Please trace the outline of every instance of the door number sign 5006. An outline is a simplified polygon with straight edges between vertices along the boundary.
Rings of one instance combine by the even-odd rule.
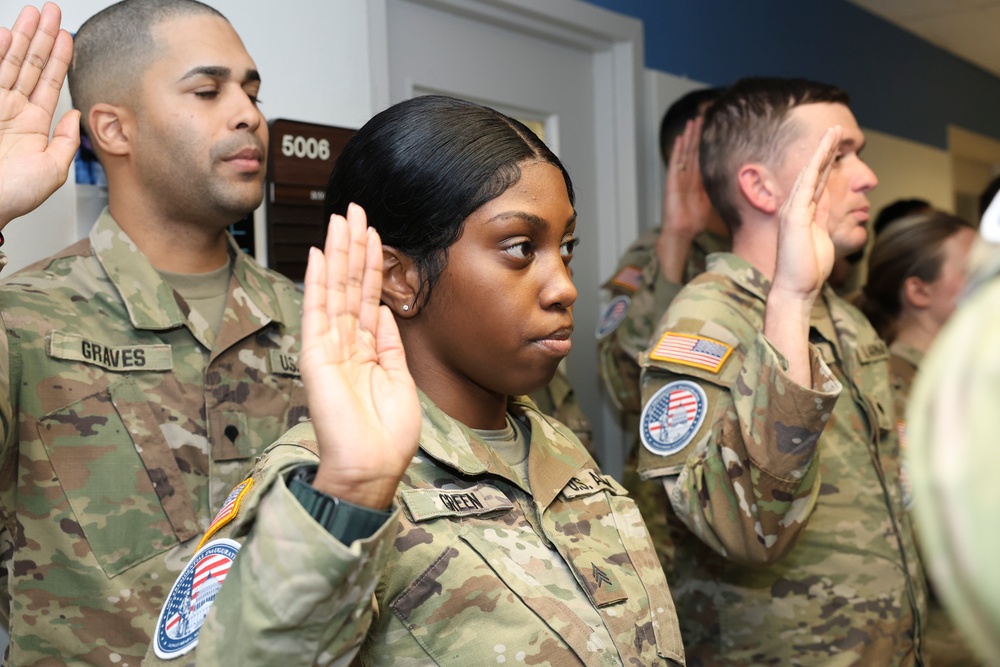
[[[326,139],[318,139],[314,137],[308,137],[286,134],[282,136],[281,149],[282,154],[288,157],[327,160],[330,158],[330,142]]]

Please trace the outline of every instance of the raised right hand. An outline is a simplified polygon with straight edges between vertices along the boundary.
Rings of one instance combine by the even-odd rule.
[[[79,145],[79,112],[74,110],[66,113],[59,122],[50,141],[49,134],[60,91],[72,57],[72,37],[64,30],[60,30],[61,12],[55,4],[45,3],[41,12],[30,6],[23,8],[12,29],[0,28],[0,229],[10,221],[35,209],[66,181],[71,163]]]
[[[417,449],[422,419],[416,386],[408,370],[405,355],[393,315],[387,307],[380,305],[383,259],[382,246],[377,232],[367,227],[364,209],[351,203],[346,217],[331,216],[324,253],[312,248],[305,280],[301,367],[320,450],[320,464],[313,485],[325,493],[362,506],[383,510],[391,504],[398,482]]]

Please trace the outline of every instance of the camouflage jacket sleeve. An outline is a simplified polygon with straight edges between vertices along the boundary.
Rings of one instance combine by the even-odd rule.
[[[683,286],[666,280],[660,272],[655,250],[659,229],[643,234],[629,249],[623,257],[615,274],[603,287],[612,295],[603,313],[597,332],[600,376],[617,408],[627,413],[639,414],[641,403],[639,385],[640,369],[636,358],[648,346],[657,322]]]
[[[735,561],[764,564],[777,561],[790,549],[812,510],[819,488],[817,442],[842,388],[816,350],[811,345],[812,387],[799,386],[787,377],[786,362],[761,333],[764,303],[754,305],[726,297],[731,284],[723,277],[707,273],[684,291],[665,317],[653,345],[640,357],[644,406],[640,422],[639,472],[645,479],[662,478],[675,512],[702,541],[724,556]]]
[[[316,463],[315,438],[311,423],[294,428],[264,454],[252,474],[253,488],[240,505],[236,520],[206,540],[206,546],[223,535],[243,543],[201,629],[196,650],[169,663],[237,667],[348,664],[361,645],[375,612],[372,594],[389,555],[398,525],[398,509],[373,536],[344,545],[313,519],[288,489],[284,478],[293,468]],[[166,664],[150,650],[143,665]]]

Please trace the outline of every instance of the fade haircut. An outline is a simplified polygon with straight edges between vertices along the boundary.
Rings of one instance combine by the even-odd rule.
[[[669,166],[670,157],[675,140],[684,133],[688,121],[698,118],[701,114],[701,107],[713,103],[722,92],[722,88],[702,88],[689,92],[675,101],[666,111],[661,121],[659,132],[660,153],[664,166]]]
[[[85,132],[90,132],[88,116],[90,110],[96,103],[129,104],[140,87],[140,78],[160,52],[151,30],[164,21],[178,17],[203,14],[226,18],[215,9],[196,0],[123,0],[97,13],[85,22],[74,37],[74,54],[68,74],[69,89],[75,108],[80,109]]]
[[[699,157],[705,189],[712,203],[731,231],[739,227],[741,221],[738,207],[739,195],[736,176],[741,165],[757,162],[776,167],[787,147],[799,134],[788,114],[797,106],[816,103],[833,103],[849,106],[849,96],[845,91],[835,86],[802,79],[751,77],[740,80],[724,91],[706,113],[702,133]]]

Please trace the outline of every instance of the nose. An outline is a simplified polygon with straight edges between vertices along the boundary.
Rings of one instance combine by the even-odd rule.
[[[553,308],[569,309],[576,301],[578,293],[572,278],[572,273],[568,266],[560,258],[553,262],[554,266],[547,272],[546,281],[542,289],[541,300],[542,307],[546,309]]]
[[[236,91],[233,97],[231,124],[235,129],[252,131],[256,131],[264,121],[263,115],[253,99],[240,87],[236,85]]]
[[[875,188],[878,184],[878,178],[874,172],[864,161],[858,158],[859,170],[855,180],[855,190],[861,192],[866,192]]]

